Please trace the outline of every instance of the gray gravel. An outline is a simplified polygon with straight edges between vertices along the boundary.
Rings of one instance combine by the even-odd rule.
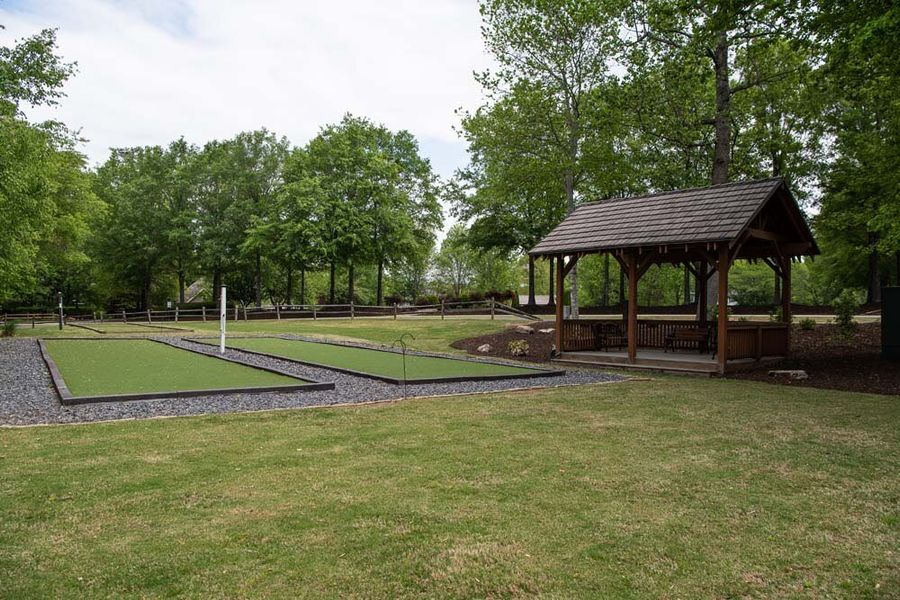
[[[305,366],[291,362],[227,349],[226,355],[249,364],[274,367],[310,380],[335,383],[335,390],[310,392],[234,394],[186,398],[96,403],[64,407],[59,401],[35,339],[0,340],[0,425],[27,425],[193,415],[321,406],[398,399],[403,398],[403,386],[396,385],[325,369]],[[506,390],[525,387],[544,387],[617,381],[624,377],[595,371],[567,369],[566,376],[528,379],[430,384],[410,384],[407,388],[407,396],[428,396]],[[218,350],[207,345],[166,337],[177,344],[213,354]]]

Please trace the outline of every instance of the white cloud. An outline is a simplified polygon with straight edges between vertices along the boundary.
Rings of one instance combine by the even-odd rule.
[[[104,159],[110,147],[165,143],[182,135],[194,143],[231,136],[240,131],[266,127],[301,145],[323,125],[337,120],[346,112],[367,116],[394,129],[406,128],[415,134],[441,174],[447,175],[464,160],[464,147],[453,131],[456,107],[475,107],[481,95],[471,73],[488,65],[480,37],[476,0],[326,0],[235,2],[207,0],[117,2],[96,0],[40,1],[0,5],[3,45],[45,27],[59,27],[60,53],[68,60],[78,61],[78,73],[65,87],[67,95],[56,109],[32,111],[35,118],[54,117],[81,131],[89,141],[83,148],[93,164]]]

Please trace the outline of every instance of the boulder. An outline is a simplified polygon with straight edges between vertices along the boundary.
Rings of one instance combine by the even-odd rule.
[[[539,329],[538,332],[544,334],[552,334],[555,330],[555,328],[545,328],[543,329]]]
[[[804,370],[769,370],[768,375],[774,377],[787,377],[794,380],[803,380],[808,379],[808,373]]]
[[[479,346],[478,346],[476,350],[480,353],[490,353],[493,349],[491,345],[489,344],[483,344]]]
[[[525,325],[518,325],[513,328],[516,333],[529,334],[534,334],[534,329]]]

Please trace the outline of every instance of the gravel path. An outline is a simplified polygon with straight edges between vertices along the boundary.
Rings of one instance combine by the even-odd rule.
[[[85,422],[107,420],[238,412],[367,402],[402,398],[404,387],[325,369],[309,367],[287,361],[228,350],[226,355],[254,365],[271,366],[315,381],[335,383],[335,389],[326,391],[283,393],[233,394],[187,398],[97,403],[72,406],[60,405],[35,339],[13,339],[0,342],[0,425],[23,425]],[[529,379],[411,385],[406,388],[409,396],[428,396],[504,390],[527,387],[598,383],[622,380],[621,376],[592,371],[568,369],[566,376]],[[212,354],[216,352],[215,347],[168,337],[169,341]]]

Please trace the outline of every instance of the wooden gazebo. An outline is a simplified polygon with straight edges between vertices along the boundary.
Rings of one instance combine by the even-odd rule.
[[[781,177],[586,203],[576,208],[529,253],[534,257],[556,257],[556,345],[562,359],[586,360],[600,364],[623,363],[646,367],[725,372],[729,364],[787,355],[790,346],[791,296],[791,260],[819,253],[815,240],[795,200]],[[581,256],[608,252],[619,262],[628,280],[627,314],[617,325],[599,320],[563,319],[564,279]],[[728,269],[738,259],[765,261],[782,279],[782,323],[728,322]],[[638,320],[638,280],[653,264],[685,264],[697,279],[697,321],[657,320]],[[718,273],[718,315],[714,321],[707,321],[706,286],[713,273]],[[628,354],[611,352],[618,336]],[[696,350],[696,357],[688,361],[688,353]],[[638,348],[647,350],[642,360]]]

